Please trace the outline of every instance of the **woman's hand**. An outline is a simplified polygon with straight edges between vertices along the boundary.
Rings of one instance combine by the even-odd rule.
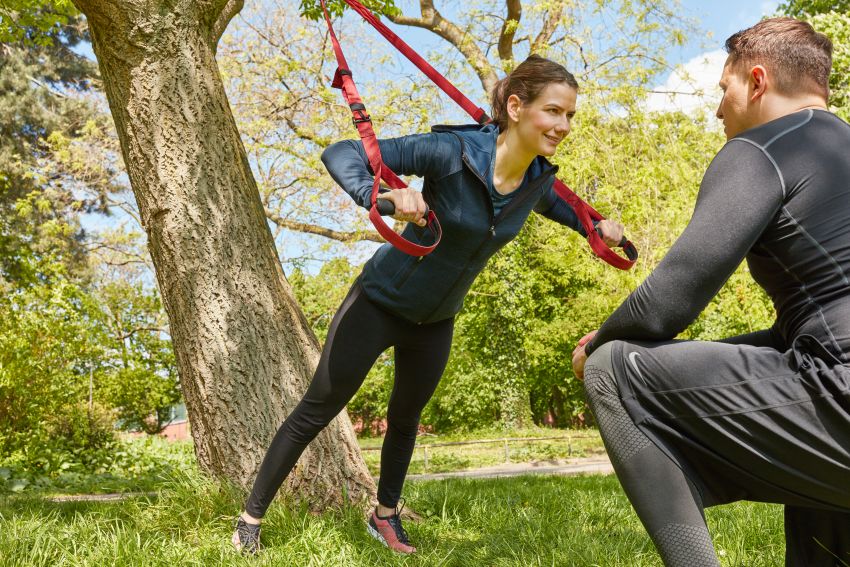
[[[610,247],[615,247],[619,245],[624,235],[624,227],[622,224],[606,219],[599,222],[595,227],[601,231],[603,241]]]
[[[422,196],[421,192],[406,188],[402,188],[379,194],[377,199],[386,199],[392,202],[395,208],[395,213],[391,216],[398,221],[413,222],[419,226],[424,226],[428,223],[424,216],[428,208]]]
[[[585,345],[595,337],[598,331],[594,330],[582,337],[579,341],[572,354],[572,362],[574,373],[579,380],[584,380],[584,367],[588,357],[585,351]]]

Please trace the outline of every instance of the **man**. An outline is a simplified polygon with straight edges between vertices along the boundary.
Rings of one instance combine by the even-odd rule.
[[[788,18],[773,18],[731,36],[725,44],[728,55],[720,83],[724,93],[716,115],[723,120],[728,141],[714,159],[703,179],[691,222],[656,269],[596,331],[587,335],[572,354],[577,377],[584,376],[587,395],[619,480],[667,566],[719,566],[704,518],[704,507],[745,499],[785,504],[786,566],[816,567],[850,564],[850,126],[826,110],[832,44],[807,23]],[[745,257],[754,277],[774,302],[778,318],[770,329],[715,342],[671,341],[698,316]]]

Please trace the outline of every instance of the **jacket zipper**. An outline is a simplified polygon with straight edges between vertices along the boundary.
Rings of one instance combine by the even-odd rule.
[[[500,212],[498,216],[495,216],[492,200],[489,194],[489,190],[487,182],[481,177],[476,168],[471,165],[465,152],[465,145],[461,136],[454,134],[459,139],[461,146],[461,158],[463,162],[473,174],[480,182],[484,192],[485,202],[486,200],[490,218],[489,238],[485,238],[470,258],[475,258],[480,254],[481,250],[488,241],[495,237],[495,231],[498,220],[504,217],[506,212],[517,206],[515,203],[527,199],[528,194],[533,193],[536,188],[546,180],[553,171],[557,171],[557,167],[551,166],[540,175],[537,182],[531,187],[526,188],[522,195],[518,195],[505,207]],[[471,260],[467,260],[462,270],[450,287],[444,298],[420,323],[429,320],[432,315],[440,308],[457,284],[465,272]]]
[[[405,284],[412,274],[423,260],[425,256],[418,256],[415,260],[411,262],[410,266],[408,266],[398,282],[397,287],[400,288]]]

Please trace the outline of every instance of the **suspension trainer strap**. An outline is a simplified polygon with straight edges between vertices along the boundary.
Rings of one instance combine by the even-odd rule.
[[[357,0],[342,0],[371,25],[476,121],[482,125],[492,121],[485,111],[476,105],[396,34],[385,25],[368,9]],[[638,251],[631,242],[625,239],[620,245],[626,254],[627,259],[618,255],[606,245],[596,230],[593,221],[601,221],[605,218],[584,201],[560,180],[556,179],[554,185],[555,193],[573,208],[588,237],[588,241],[594,253],[612,266],[624,270],[630,269],[635,263],[638,257]],[[347,102],[351,105],[346,89],[348,83],[356,97],[356,101],[362,104],[351,80],[351,76],[332,28],[329,16],[325,7],[325,0],[320,0],[325,11],[325,16],[339,64],[332,86],[342,89]],[[369,216],[380,218],[374,205],[378,184],[378,172],[367,147],[376,181],[372,196],[373,206]],[[367,128],[380,161],[380,156],[370,123]],[[363,136],[364,129],[358,124],[355,113],[355,121],[366,148],[366,140]],[[384,167],[384,171],[399,179],[389,169]],[[431,220],[432,211],[429,215],[429,227]],[[377,223],[376,228],[384,235]],[[386,182],[389,186],[395,188],[392,183]]]
[[[332,87],[341,89],[343,97],[351,110],[354,124],[358,131],[374,175],[374,180],[371,196],[370,220],[382,237],[404,253],[415,256],[424,256],[432,252],[440,242],[442,231],[438,220],[432,209],[427,212],[427,226],[434,236],[433,244],[426,246],[414,243],[402,237],[386,224],[378,211],[377,200],[382,179],[390,189],[406,188],[407,184],[402,180],[383,162],[378,142],[373,129],[371,119],[356,88],[339,42],[334,32],[324,0],[320,0],[328,28],[338,66],[332,83]]]
[[[594,226],[592,221],[601,221],[605,218],[588,204],[580,199],[575,193],[560,180],[556,178],[553,188],[557,195],[571,206],[577,214],[578,218],[588,235],[588,240],[593,252],[610,265],[622,270],[628,270],[634,265],[638,257],[638,252],[634,245],[624,237],[620,245],[626,255],[627,259],[620,256],[607,246]]]

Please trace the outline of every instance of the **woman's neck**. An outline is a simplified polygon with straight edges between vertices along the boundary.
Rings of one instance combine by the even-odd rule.
[[[494,187],[499,193],[506,194],[516,190],[522,182],[528,167],[537,156],[532,153],[524,152],[521,145],[509,129],[508,130],[499,134],[496,143],[496,153],[493,176]]]

